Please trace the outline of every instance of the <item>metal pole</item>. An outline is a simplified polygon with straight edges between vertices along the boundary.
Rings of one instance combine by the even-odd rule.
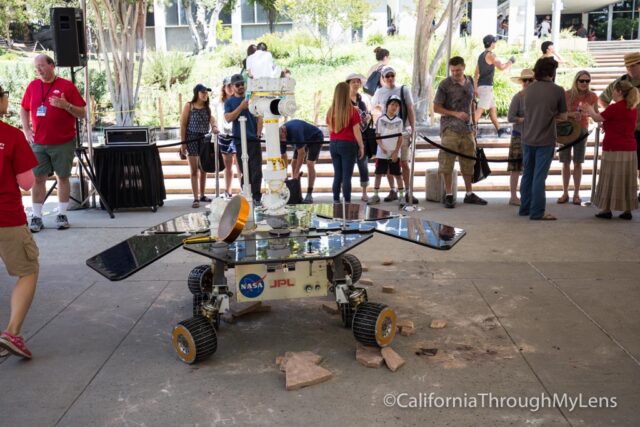
[[[218,135],[216,134],[212,134],[212,140],[214,145],[215,165],[215,190],[216,198],[220,197],[219,180],[219,146]]]
[[[529,51],[531,45],[532,29],[530,26],[530,0],[525,0],[525,16],[524,29],[523,44],[524,42],[523,52],[526,53]]]
[[[449,15],[447,31],[448,42],[447,45],[447,62],[451,59],[452,49],[452,39],[453,25],[454,3],[455,0],[450,0],[449,5]],[[448,67],[446,67],[446,76],[448,77],[450,72]]]
[[[243,168],[242,176],[243,184],[243,193],[248,202],[250,207],[250,211],[248,219],[244,229],[247,232],[251,232],[255,228],[254,217],[254,204],[249,180],[250,175],[248,162],[249,158],[247,144],[246,124],[247,118],[243,116],[239,117],[241,144],[242,153],[241,157]]]
[[[409,180],[407,197],[409,201],[403,208],[403,210],[408,211],[421,211],[422,208],[413,204],[413,192],[415,169],[416,138],[417,132],[414,128],[412,132],[410,136],[411,142],[411,157],[410,178]],[[400,202],[403,203],[403,201]]]
[[[92,126],[91,121],[91,105],[89,65],[89,55],[88,48],[86,44],[89,36],[86,25],[87,19],[87,13],[86,0],[81,0],[81,9],[83,17],[83,28],[85,45],[84,49],[87,55],[87,62],[84,68],[84,97],[86,104],[85,110],[86,114],[85,120],[88,150],[87,154],[90,162],[93,162]],[[91,207],[96,207],[95,193],[92,191],[91,184],[91,179],[88,184],[88,190],[91,195]],[[81,191],[84,186],[84,182],[80,181]]]
[[[596,129],[594,148],[594,154],[592,176],[592,184],[590,201],[583,204],[586,206],[590,206],[593,202],[595,195],[596,184],[597,176],[598,165],[599,149],[600,129],[599,125]]]

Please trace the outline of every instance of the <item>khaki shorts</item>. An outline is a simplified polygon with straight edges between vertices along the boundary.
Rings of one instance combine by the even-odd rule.
[[[39,264],[38,260],[39,254],[39,250],[26,224],[22,226],[12,227],[4,227],[0,229],[0,256],[10,276],[24,277],[39,271]]]
[[[478,108],[485,110],[496,107],[496,103],[492,86],[478,86]]]
[[[460,133],[449,130],[445,130],[441,138],[441,145],[459,153],[475,157],[475,143],[471,133]],[[439,174],[452,174],[455,162],[457,156],[446,152],[441,149],[438,156],[439,168]],[[462,175],[473,176],[474,170],[475,160],[460,157],[458,160]]]
[[[66,143],[53,145],[33,144],[33,151],[38,161],[38,165],[33,170],[35,176],[47,176],[54,172],[59,177],[65,178],[70,176],[75,154],[76,139],[74,139]]]
[[[410,159],[410,154],[411,152],[409,144],[409,139],[404,137],[403,136],[400,151],[400,161],[409,161]]]

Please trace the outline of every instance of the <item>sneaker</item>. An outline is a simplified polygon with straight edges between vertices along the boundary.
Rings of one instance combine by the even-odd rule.
[[[498,138],[500,138],[505,134],[507,133],[507,129],[503,128],[499,128],[497,131]]]
[[[56,218],[56,223],[57,227],[59,230],[68,229],[70,226],[66,215],[62,214],[59,214]]]
[[[631,212],[624,212],[618,216],[620,217],[618,218],[626,220],[631,220],[633,218]]]
[[[444,205],[445,203],[445,207],[450,209],[455,208],[456,203],[454,199],[453,195],[446,195]]]
[[[412,196],[412,200],[410,203],[409,199],[409,195],[407,193],[404,198],[406,202],[406,203],[417,204],[419,203],[418,199],[414,196]]]
[[[398,196],[396,191],[392,190],[391,190],[388,196],[383,199],[385,203],[386,202],[390,202],[393,201],[398,200]]]
[[[466,195],[463,201],[464,203],[482,205],[487,205],[487,201],[481,198],[474,193],[469,194],[471,195]]]
[[[228,199],[229,199],[233,197],[231,193],[225,191],[224,193],[224,197]]]
[[[312,204],[313,202],[313,198],[311,193],[307,193],[306,196],[303,201],[306,204]]]
[[[32,217],[30,225],[30,229],[32,233],[36,233],[40,231],[44,226],[42,220],[42,218],[38,217]]]
[[[199,201],[204,202],[211,202],[212,200],[212,199],[207,197],[207,196],[204,195],[200,197]]]
[[[21,336],[16,336],[12,335],[5,331],[0,336],[0,347],[6,350],[15,355],[20,356],[24,358],[30,359],[32,356],[32,354],[25,345],[24,340]]]
[[[380,195],[374,195],[370,197],[367,203],[368,205],[372,205],[379,204],[381,200],[379,196]]]

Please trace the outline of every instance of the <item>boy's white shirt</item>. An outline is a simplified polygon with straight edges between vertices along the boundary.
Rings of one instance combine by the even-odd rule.
[[[376,132],[381,136],[386,136],[388,135],[402,133],[403,123],[401,118],[397,114],[393,117],[389,117],[387,114],[381,116],[376,124]],[[397,138],[386,138],[380,140],[382,145],[387,152],[385,155],[379,144],[377,148],[376,157],[382,159],[390,159],[392,153],[396,148],[398,140]]]

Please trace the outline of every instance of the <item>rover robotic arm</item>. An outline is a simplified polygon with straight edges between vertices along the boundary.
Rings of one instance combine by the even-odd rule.
[[[254,115],[263,117],[263,124],[266,143],[266,163],[263,170],[263,175],[266,182],[267,190],[262,199],[263,205],[268,215],[279,216],[285,214],[285,206],[289,197],[289,191],[285,184],[287,173],[287,166],[282,159],[280,152],[279,116],[292,116],[297,108],[294,92],[295,88],[295,80],[288,78],[265,78],[249,79],[248,90],[251,94],[249,105],[249,111]]]

